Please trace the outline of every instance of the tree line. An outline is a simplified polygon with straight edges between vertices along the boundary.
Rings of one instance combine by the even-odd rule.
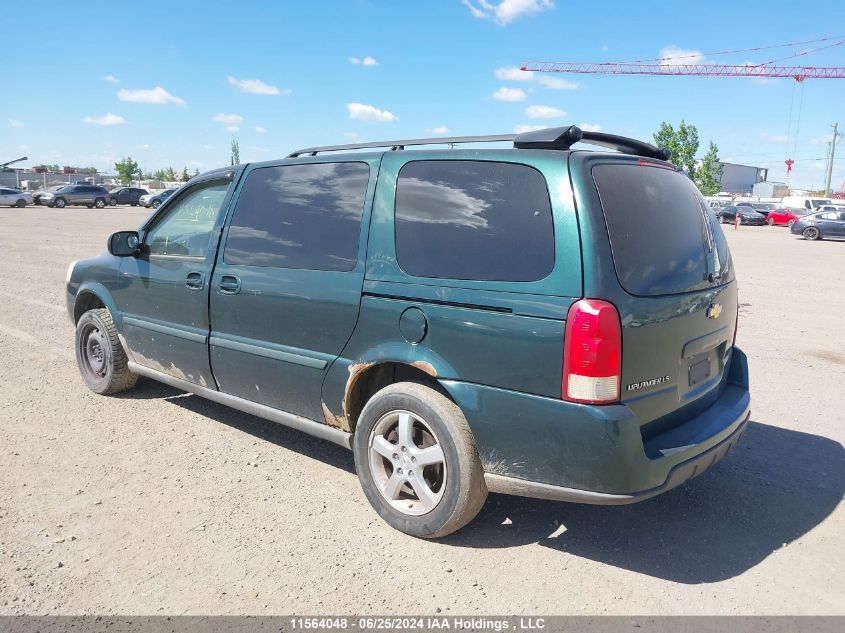
[[[130,157],[126,157],[115,163],[116,180],[120,183],[125,185],[134,180],[145,179],[152,179],[169,182],[187,182],[191,177],[200,174],[197,168],[193,174],[189,173],[186,167],[179,173],[171,167],[164,169],[159,169],[153,172],[143,172],[136,161]]]

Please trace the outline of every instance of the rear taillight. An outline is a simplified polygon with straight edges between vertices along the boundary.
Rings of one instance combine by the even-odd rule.
[[[620,318],[615,306],[605,300],[583,299],[574,303],[569,309],[565,329],[562,387],[562,398],[573,402],[593,404],[606,404],[618,402],[620,397],[622,342]]]
[[[731,348],[735,347],[736,338],[738,329],[739,306],[739,302],[737,297],[737,308],[735,322],[735,328],[734,330],[732,343]]]

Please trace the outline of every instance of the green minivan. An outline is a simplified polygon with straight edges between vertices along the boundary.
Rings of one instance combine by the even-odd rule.
[[[729,251],[718,221],[688,176],[669,163],[669,152],[636,140],[567,126],[513,135],[405,140],[303,149],[279,160],[228,167],[195,177],[162,205],[138,230],[114,233],[102,255],[70,264],[67,279],[67,307],[76,328],[76,356],[84,383],[100,395],[131,389],[140,375],[351,448],[361,485],[371,505],[392,527],[419,537],[441,537],[473,520],[490,492],[594,504],[624,504],[646,499],[686,482],[722,458],[744,432],[751,411],[746,356],[735,346],[738,312],[737,284]],[[610,151],[572,150],[581,141]]]

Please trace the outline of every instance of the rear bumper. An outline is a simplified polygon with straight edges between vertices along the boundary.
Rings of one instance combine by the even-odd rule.
[[[486,473],[485,482],[489,491],[498,493],[561,501],[600,505],[623,505],[639,502],[661,494],[679,486],[708,469],[724,457],[739,440],[747,426],[748,415],[732,434],[708,450],[671,468],[664,484],[651,489],[628,494],[616,494],[582,490],[528,481],[516,478]]]
[[[488,489],[495,492],[596,504],[625,504],[647,499],[677,486],[707,469],[726,454],[744,432],[750,412],[747,360],[741,350],[734,348],[727,376],[718,396],[709,407],[665,432],[644,439],[640,421],[626,405],[598,406],[579,405],[555,399],[444,380],[443,384],[464,412],[471,428],[485,470]]]

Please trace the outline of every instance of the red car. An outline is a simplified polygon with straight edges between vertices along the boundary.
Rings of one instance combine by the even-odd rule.
[[[768,225],[783,225],[791,227],[793,223],[797,221],[807,213],[807,211],[802,209],[783,208],[779,208],[768,213],[766,221]]]

